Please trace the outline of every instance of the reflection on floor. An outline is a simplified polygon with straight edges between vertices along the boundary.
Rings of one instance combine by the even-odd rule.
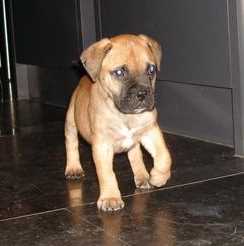
[[[17,107],[15,121],[16,135],[10,137],[12,120],[8,120],[7,105],[2,105],[1,110],[0,122],[2,133],[0,140],[0,221],[1,245],[160,245],[244,245],[244,160],[233,157],[233,149],[199,141],[167,134],[167,140],[174,162],[172,178],[165,187],[147,192],[136,190],[133,181],[132,173],[125,155],[118,155],[115,159],[115,169],[126,206],[122,211],[114,213],[101,213],[96,210],[96,200],[98,196],[98,186],[89,146],[81,140],[80,151],[86,175],[82,181],[67,182],[64,177],[65,158],[63,128],[64,110],[50,106],[42,105],[38,103],[21,102]],[[150,156],[145,153],[145,158],[149,169],[152,164]]]

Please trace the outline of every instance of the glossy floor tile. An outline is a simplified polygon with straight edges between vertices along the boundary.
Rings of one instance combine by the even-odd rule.
[[[122,211],[118,212],[106,213],[97,211],[96,205],[89,205],[55,211],[51,211],[41,214],[19,218],[0,221],[1,241],[2,245],[103,245],[107,246],[118,245],[178,245],[182,246],[201,245],[225,245],[241,246],[244,242],[244,215],[243,211],[244,201],[243,197],[244,193],[244,175],[238,175],[233,177],[211,181],[193,185],[189,185],[175,189],[169,190],[159,190],[154,192],[142,194],[138,192],[136,195],[125,198],[126,206]]]
[[[81,158],[86,175],[81,181],[66,181],[64,177],[65,159],[64,137],[63,130],[65,110],[35,102],[29,102],[25,101],[18,104],[16,115],[21,115],[16,122],[16,130],[15,135],[1,134],[0,142],[0,235],[4,230],[4,245],[28,245],[28,240],[32,241],[34,236],[39,238],[34,245],[47,245],[48,240],[54,245],[60,245],[60,240],[64,240],[64,246],[69,243],[62,238],[70,238],[70,245],[82,245],[80,238],[89,231],[97,240],[88,237],[84,243],[91,245],[139,245],[142,239],[145,245],[241,245],[242,217],[242,191],[244,176],[244,160],[233,156],[234,152],[232,148],[172,135],[166,133],[166,140],[173,158],[172,177],[164,188],[141,192],[135,189],[132,173],[126,155],[122,154],[115,157],[114,165],[120,188],[127,207],[121,212],[113,214],[107,214],[99,213],[96,209],[96,200],[98,196],[98,185],[94,165],[92,160],[90,146],[81,140],[80,145]],[[0,118],[0,129],[11,128],[11,120]],[[144,151],[144,157],[148,168],[152,167],[152,161],[149,155]],[[5,117],[8,109],[3,104],[0,114]],[[10,228],[19,228],[17,233]],[[70,234],[68,230],[75,232]],[[35,226],[31,227],[32,222]]]
[[[90,206],[78,207],[71,210],[74,218],[84,218],[103,229],[105,233],[124,241],[131,245],[149,245],[182,245],[186,246],[195,245],[244,245],[244,214],[243,210],[244,204],[244,175],[192,185],[170,190],[159,190],[151,193],[134,195],[125,199],[126,206],[124,210],[118,213],[99,213],[94,206]]]
[[[44,125],[49,122],[63,121],[65,113],[63,108],[56,107],[43,104],[37,101],[21,100],[23,101],[18,101],[10,103],[8,102],[4,103],[0,103],[0,136],[12,135],[18,132],[24,128],[35,126],[40,126]]]
[[[16,136],[0,138],[0,183],[1,187],[0,192],[0,219],[32,213],[65,207],[71,207],[83,204],[94,203],[98,196],[98,185],[94,165],[92,160],[90,146],[81,141],[80,148],[81,159],[83,164],[86,175],[80,182],[69,182],[64,179],[65,158],[65,154],[63,130],[63,122],[54,123],[47,124],[41,130],[39,126],[26,129],[25,128]],[[243,172],[244,163],[241,159],[233,157],[233,150],[228,148],[185,138],[167,135],[167,142],[172,153],[174,162],[173,167],[172,177],[165,188],[173,188],[180,185],[193,182],[197,182],[208,179],[236,174]],[[119,185],[123,195],[128,195],[132,194],[136,191],[131,170],[126,155],[117,155],[114,161],[115,165],[115,170],[119,181]],[[152,161],[149,155],[145,153],[145,161],[149,169]]]
[[[87,245],[110,245],[105,242],[110,242],[114,240],[112,236],[108,234],[101,228],[80,217],[75,219],[68,210],[62,209],[64,210],[55,211],[14,220],[6,221],[0,223],[1,239],[1,245],[9,245],[13,246],[17,245],[32,246],[45,246],[50,245],[54,246]],[[112,245],[128,245],[120,239],[116,238],[116,244]]]

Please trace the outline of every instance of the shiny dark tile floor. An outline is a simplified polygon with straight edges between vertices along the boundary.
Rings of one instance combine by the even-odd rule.
[[[174,162],[172,178],[165,187],[147,192],[142,192],[135,189],[132,174],[127,159],[125,155],[118,155],[115,159],[115,169],[126,205],[122,211],[114,213],[101,213],[96,210],[96,201],[98,194],[98,186],[89,146],[81,141],[80,150],[86,175],[82,181],[67,182],[64,178],[65,155],[63,129],[64,110],[49,106],[42,105],[36,102],[20,102],[17,107],[15,114],[15,123],[16,135],[10,137],[12,121],[6,118],[9,117],[6,104],[1,106],[0,125],[2,135],[0,139],[0,245],[103,245],[107,246],[114,245],[183,245],[187,246],[208,245],[244,245],[244,161],[233,156],[233,149],[217,145],[167,134],[167,140]],[[149,156],[145,153],[145,159],[149,168],[152,164]]]

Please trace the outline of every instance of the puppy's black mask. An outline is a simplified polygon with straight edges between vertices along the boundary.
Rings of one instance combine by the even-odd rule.
[[[128,70],[125,68],[119,70],[115,70],[114,72],[119,79],[123,81],[121,81],[122,85],[123,83],[121,91],[119,95],[114,97],[114,101],[116,106],[119,111],[125,114],[138,114],[147,111],[153,111],[155,102],[154,97],[154,90],[152,85],[152,81],[154,78],[155,74],[153,74],[150,77],[147,72],[144,73],[138,76],[129,76]]]

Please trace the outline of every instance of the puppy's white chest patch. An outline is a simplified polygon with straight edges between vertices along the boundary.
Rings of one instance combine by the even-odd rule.
[[[130,130],[126,128],[122,129],[121,129],[119,133],[121,134],[121,137],[120,144],[123,149],[129,149],[134,143],[133,134],[133,130]]]

